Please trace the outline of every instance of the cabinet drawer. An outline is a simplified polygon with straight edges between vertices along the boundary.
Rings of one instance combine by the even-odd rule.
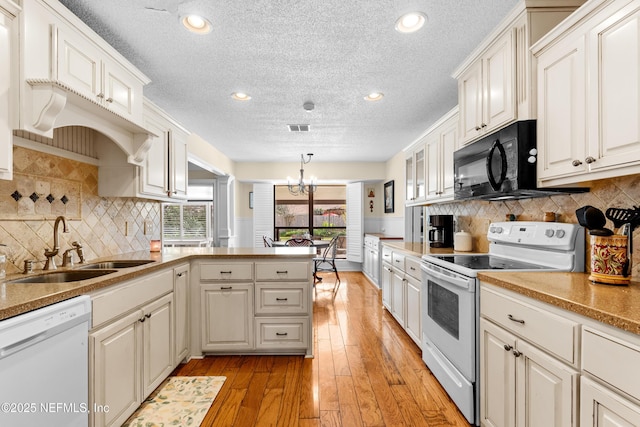
[[[253,263],[204,263],[200,265],[200,280],[253,280]]]
[[[309,283],[294,284],[283,286],[276,284],[270,284],[258,283],[256,286],[255,299],[256,297],[255,306],[256,314],[308,314],[308,295]]]
[[[405,257],[405,272],[416,279],[421,280],[421,273],[420,260],[412,257]]]
[[[611,385],[637,398],[640,394],[640,372],[637,368],[640,364],[640,347],[631,343],[585,326],[582,332],[582,369],[597,377]]]
[[[405,270],[405,255],[396,252],[392,252],[392,266],[403,271]]]
[[[310,277],[310,264],[306,262],[294,262],[262,263],[257,262],[256,265],[256,281],[289,280],[301,280],[308,281]]]
[[[575,352],[575,345],[580,329],[578,323],[539,308],[498,293],[482,286],[480,296],[481,314],[494,322],[530,341],[572,364],[576,363]]]
[[[305,317],[303,318],[260,318],[256,319],[256,323],[257,339],[256,348],[261,349],[269,349],[273,350],[282,349],[307,349],[309,338],[309,319]]]
[[[384,246],[382,248],[382,260],[388,262],[390,265],[392,262],[392,249],[388,247]]]
[[[173,268],[159,273],[153,274],[118,285],[108,289],[92,297],[92,328],[139,307],[145,303],[173,291]]]

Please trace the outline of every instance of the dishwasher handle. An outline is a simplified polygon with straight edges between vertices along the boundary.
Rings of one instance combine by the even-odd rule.
[[[16,342],[9,344],[2,348],[0,348],[0,359],[8,357],[15,353],[20,351],[32,345],[47,339],[50,335],[48,330],[33,335]]]

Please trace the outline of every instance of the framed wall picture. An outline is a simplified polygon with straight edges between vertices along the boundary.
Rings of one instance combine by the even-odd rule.
[[[385,183],[384,186],[384,209],[385,213],[394,213],[394,181],[392,180]]]

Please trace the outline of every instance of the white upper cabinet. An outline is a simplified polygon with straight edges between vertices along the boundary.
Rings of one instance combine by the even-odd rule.
[[[640,173],[640,127],[637,122],[640,115],[640,0],[592,0],[534,46],[533,50],[538,59],[538,106],[539,110],[538,127],[538,178],[540,186],[561,185],[631,174]]]
[[[453,74],[458,81],[460,115],[459,138],[462,145],[472,142],[487,134],[497,130],[516,120],[535,119],[535,68],[534,59],[529,49],[532,44],[576,9],[584,1],[576,0],[569,0],[550,3],[536,7],[525,7],[525,2],[521,1],[501,23],[477,48]]]
[[[427,202],[451,201],[454,196],[454,168],[453,164],[454,152],[458,147],[458,109],[456,107],[444,116],[436,125],[427,138],[427,155],[428,159],[427,168],[427,191],[426,198]]]
[[[406,204],[416,204],[425,201],[426,183],[426,155],[424,143],[419,143],[408,155],[405,162],[406,188]]]
[[[500,126],[513,120],[515,116],[515,94],[513,82],[515,78],[515,56],[514,48],[515,30],[511,30],[502,36],[459,78],[459,102],[461,114],[461,121],[462,141],[468,142]]]
[[[5,0],[0,0],[0,179],[12,180],[12,134],[14,127],[14,113],[16,105],[14,90],[16,86],[17,56],[17,23],[15,17],[19,10],[17,6]]]

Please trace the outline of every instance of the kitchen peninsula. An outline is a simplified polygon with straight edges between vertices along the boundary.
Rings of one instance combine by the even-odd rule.
[[[312,259],[316,254],[314,248],[218,248],[167,248],[162,252],[142,251],[113,256],[68,268],[60,268],[54,272],[10,275],[1,285],[0,304],[0,318],[4,319],[80,295],[91,296],[92,313],[89,329],[89,398],[91,406],[109,407],[111,411],[91,413],[91,426],[121,425],[182,360],[209,353],[302,355],[313,357],[313,286]],[[95,278],[59,283],[46,283],[42,277],[53,274],[79,272],[97,272],[101,267],[106,274]],[[131,267],[132,261],[149,263]],[[37,282],[21,283],[24,279]]]

